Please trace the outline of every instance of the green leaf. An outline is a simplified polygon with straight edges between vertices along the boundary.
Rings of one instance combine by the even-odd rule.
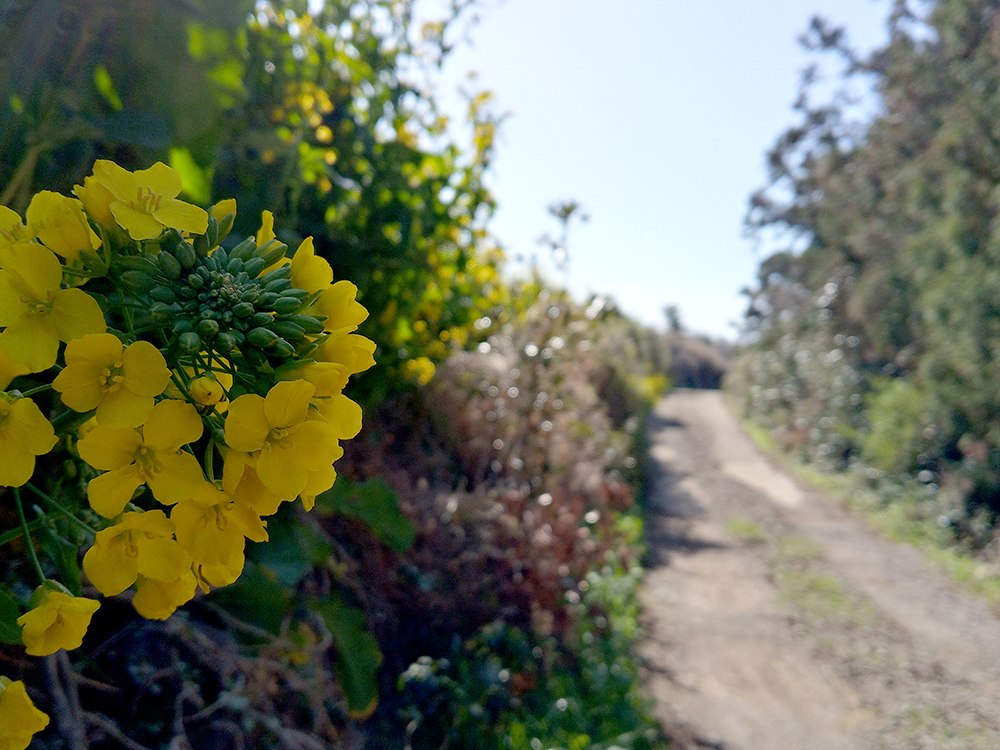
[[[235,616],[249,624],[255,625],[275,634],[280,634],[283,619],[290,607],[290,595],[286,588],[276,581],[274,574],[263,567],[248,561],[242,575],[234,584],[213,591],[208,598]]]
[[[267,527],[269,539],[266,544],[254,545],[252,553],[253,559],[273,573],[277,582],[288,587],[294,587],[316,566],[325,562],[333,550],[323,535],[316,529],[300,519],[294,506],[286,503],[280,508],[279,513],[269,518]]]
[[[336,645],[337,653],[336,667],[341,685],[347,699],[350,712],[354,718],[365,718],[373,712],[378,701],[377,673],[382,661],[382,656],[375,638],[368,629],[365,615],[360,609],[346,605],[338,596],[332,596],[328,599],[315,602],[313,608],[324,620]]]
[[[106,101],[116,112],[123,108],[123,104],[118,94],[110,75],[107,70],[103,65],[98,64],[94,70],[94,82],[98,91]]]
[[[0,642],[11,644],[22,644],[21,628],[16,622],[21,613],[21,608],[19,600],[5,588],[0,588]]]
[[[396,495],[382,478],[376,477],[361,483],[352,483],[342,478],[338,479],[332,488],[317,497],[317,507],[322,511],[333,512],[355,518],[366,524],[379,539],[398,552],[404,552],[411,546],[415,538],[415,529],[410,519],[401,512]]]
[[[189,196],[193,201],[202,205],[206,205],[210,202],[212,173],[210,168],[203,169],[197,164],[190,151],[186,148],[175,147],[170,149],[169,156],[170,166],[180,174],[183,185],[183,192]]]

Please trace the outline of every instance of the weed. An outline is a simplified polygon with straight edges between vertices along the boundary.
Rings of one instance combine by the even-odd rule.
[[[753,544],[763,544],[766,540],[766,536],[763,530],[752,520],[744,517],[735,517],[727,520],[726,525],[726,531],[732,537],[738,540]]]

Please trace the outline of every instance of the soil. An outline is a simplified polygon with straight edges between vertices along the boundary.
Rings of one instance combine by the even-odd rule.
[[[799,484],[758,451],[728,411],[719,392],[678,389],[660,403],[650,421],[649,434],[654,475],[649,498],[650,557],[643,591],[646,686],[659,718],[674,737],[674,749],[721,748],[728,750],[994,750],[1000,747],[1000,620],[988,604],[959,588],[912,547],[885,540],[835,500]]]

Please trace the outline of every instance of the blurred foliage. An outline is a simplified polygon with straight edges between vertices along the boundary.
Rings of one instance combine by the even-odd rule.
[[[462,346],[484,329],[473,324],[505,308],[507,288],[498,275],[504,255],[485,231],[494,203],[482,180],[491,160],[498,117],[488,92],[466,93],[473,143],[464,148],[452,141],[432,93],[430,77],[449,49],[450,28],[468,4],[455,5],[449,18],[414,29],[412,0],[329,1],[312,16],[305,0],[257,2],[63,3],[52,0],[32,9],[18,5],[0,16],[1,66],[18,66],[18,75],[0,75],[0,183],[6,186],[0,202],[20,210],[39,188],[68,192],[97,158],[112,158],[130,170],[162,159],[182,173],[189,198],[202,202],[238,195],[241,205],[233,240],[256,233],[263,209],[274,211],[276,226],[289,227],[279,238],[297,245],[305,236],[314,235],[316,252],[331,262],[336,278],[357,279],[360,299],[372,315],[366,333],[379,344],[379,369],[360,386],[375,401],[386,391],[389,371],[424,382],[454,345]]]
[[[767,157],[770,183],[751,197],[747,228],[778,251],[761,262],[756,287],[748,289],[747,350],[730,382],[744,396],[747,413],[774,428],[785,443],[842,469],[860,460],[880,469],[909,473],[934,490],[945,487],[964,498],[968,517],[996,519],[1000,510],[1000,389],[1000,304],[998,209],[1000,93],[997,4],[983,0],[937,0],[920,4],[898,0],[890,6],[887,44],[862,57],[850,48],[845,31],[816,18],[802,39],[817,61],[806,72],[795,108],[799,120],[781,135]]]
[[[645,706],[637,697],[638,676],[632,652],[643,525],[634,501],[643,418],[669,382],[670,349],[662,338],[627,319],[604,297],[580,306],[539,279],[511,281],[501,277],[503,254],[486,230],[494,203],[484,183],[500,118],[488,93],[466,91],[470,144],[455,143],[435,98],[432,79],[462,23],[476,18],[476,1],[452,1],[443,20],[416,29],[412,0],[329,0],[311,13],[305,0],[38,1],[3,5],[0,16],[0,203],[23,211],[30,195],[42,188],[68,193],[99,157],[136,169],[161,159],[182,174],[188,200],[202,204],[237,195],[240,207],[229,243],[259,231],[263,209],[273,210],[281,241],[296,243],[310,234],[338,278],[351,278],[371,316],[359,331],[378,342],[377,365],[352,393],[365,407],[364,430],[339,463],[336,490],[319,496],[313,516],[285,508],[268,522],[269,544],[249,547],[246,571],[236,584],[199,598],[165,623],[141,621],[126,607],[102,606],[80,651],[42,667],[10,659],[13,671],[56,706],[61,722],[36,738],[39,748],[61,748],[64,737],[85,735],[90,747],[332,747],[365,746],[401,748],[413,720],[424,742],[455,743],[463,736],[483,738],[484,716],[496,711],[515,747],[534,747],[536,739],[578,747],[648,747],[657,740]],[[434,663],[451,682],[435,693],[443,711],[436,719],[398,678],[412,663]],[[501,662],[514,672],[503,685],[476,679]]]

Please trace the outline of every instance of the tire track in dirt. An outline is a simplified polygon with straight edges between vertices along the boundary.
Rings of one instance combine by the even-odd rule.
[[[729,750],[985,750],[1000,747],[1000,623],[985,603],[966,594],[931,568],[917,550],[882,539],[831,499],[802,487],[758,452],[726,409],[719,392],[676,390],[659,404],[649,424],[651,462],[656,470],[651,483],[648,523],[651,551],[643,593],[647,687],[666,726],[689,728],[690,738],[677,746],[725,748]]]

